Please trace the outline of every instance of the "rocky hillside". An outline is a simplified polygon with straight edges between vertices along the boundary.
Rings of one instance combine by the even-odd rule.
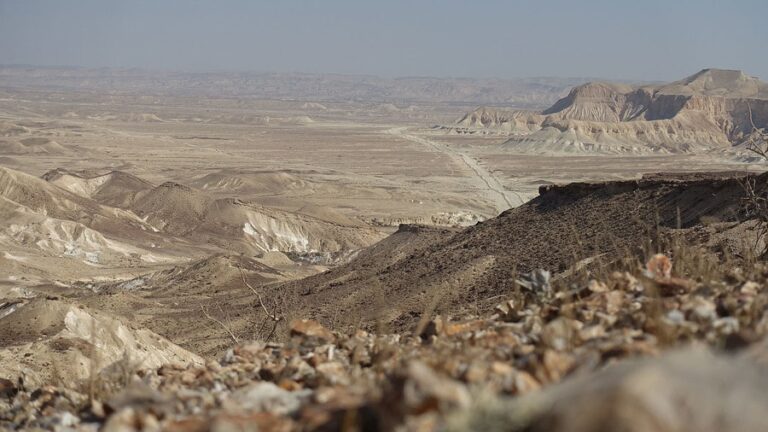
[[[274,292],[295,294],[292,308],[332,326],[380,326],[409,331],[415,327],[428,307],[449,314],[489,312],[498,298],[517,292],[520,275],[543,269],[564,282],[580,268],[601,271],[614,265],[619,259],[645,255],[648,249],[663,247],[659,244],[647,245],[671,235],[695,236],[694,243],[711,243],[713,248],[728,249],[730,254],[742,254],[743,245],[736,242],[724,245],[725,239],[737,232],[742,191],[737,174],[685,176],[664,175],[632,181],[541,187],[539,197],[521,206],[507,211],[495,218],[457,232],[447,230],[403,228],[391,238],[372,248],[378,253],[362,253],[353,261],[318,275],[278,286]],[[411,248],[403,250],[396,239],[408,237]]]
[[[669,152],[701,152],[727,150],[737,147],[747,139],[755,128],[768,127],[768,84],[739,71],[706,69],[685,79],[668,84],[636,87],[622,84],[595,82],[578,86],[548,109],[536,112],[481,108],[460,119],[454,131],[468,133],[503,131],[511,136],[503,145],[510,150],[536,153],[589,152],[630,153]]]

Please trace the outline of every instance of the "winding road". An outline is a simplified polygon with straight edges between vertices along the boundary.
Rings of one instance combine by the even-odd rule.
[[[407,127],[397,127],[386,130],[385,133],[391,135],[399,137],[431,148],[435,151],[442,153],[449,157],[458,165],[467,167],[472,174],[472,177],[479,188],[489,192],[489,197],[493,202],[498,211],[503,211],[521,205],[527,201],[516,192],[507,190],[499,180],[494,175],[479,164],[478,161],[468,155],[445,144],[427,139],[417,135],[407,133]]]

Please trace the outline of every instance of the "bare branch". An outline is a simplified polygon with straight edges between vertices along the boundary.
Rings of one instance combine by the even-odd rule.
[[[235,344],[238,344],[239,342],[237,338],[230,328],[221,321],[212,316],[208,313],[203,305],[201,305],[201,310],[206,318],[220,325],[229,335]]]
[[[260,305],[266,315],[275,322],[279,322],[282,318],[277,316],[277,314],[270,314],[264,303],[260,293],[252,286],[248,282],[246,278],[244,270],[240,266],[239,268],[242,280],[245,286],[248,287],[257,298]]]
[[[768,256],[768,226],[768,199],[765,195],[758,192],[757,189],[756,179],[748,177],[739,182],[745,194],[743,199],[747,218],[754,218],[757,222],[755,229],[756,231],[756,236],[753,247],[758,257],[764,257]],[[762,247],[760,244],[762,240]]]

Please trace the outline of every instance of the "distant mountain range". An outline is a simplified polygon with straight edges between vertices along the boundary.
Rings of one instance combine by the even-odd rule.
[[[416,77],[388,78],[366,75],[292,73],[221,72],[217,73],[192,73],[142,70],[136,69],[89,69],[58,67],[0,66],[0,87],[111,92],[132,92],[165,95],[177,95],[293,100],[322,101],[388,102],[401,104],[422,103],[499,105],[535,109],[546,107],[565,94],[571,87],[590,81],[590,78],[561,78],[543,77],[500,79],[490,78],[450,78]]]

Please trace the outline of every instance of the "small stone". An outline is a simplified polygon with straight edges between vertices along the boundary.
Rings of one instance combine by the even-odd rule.
[[[513,374],[515,372],[515,368],[507,363],[503,363],[498,361],[496,361],[491,364],[491,371],[495,374],[504,376]]]
[[[217,416],[213,422],[210,429],[211,432],[289,432],[297,429],[291,419],[281,418],[272,413],[248,413],[238,414],[224,413]]]
[[[470,402],[470,397],[466,388],[461,384],[449,378],[439,376],[429,367],[418,361],[413,361],[407,367],[407,378],[403,392],[403,398],[406,406],[413,414],[420,414],[430,411],[446,408],[466,408]]]
[[[668,279],[671,277],[672,265],[671,261],[665,254],[656,254],[650,258],[646,264],[646,271],[652,279]]]
[[[293,336],[300,336],[317,339],[328,342],[335,342],[335,337],[332,332],[316,321],[307,319],[295,319],[290,324],[290,334]]]
[[[485,365],[478,362],[472,362],[466,369],[463,375],[463,380],[468,383],[478,383],[483,381],[487,379],[488,375],[489,368]]]
[[[620,291],[610,291],[602,294],[604,303],[605,312],[611,315],[615,315],[621,312],[624,307],[624,294]]]
[[[740,292],[745,295],[752,296],[753,296],[757,295],[760,289],[760,285],[758,283],[750,281],[748,281],[744,283],[740,289]]]
[[[328,384],[333,385],[349,385],[350,382],[349,377],[344,368],[339,362],[327,362],[317,366],[316,369],[323,381]]]
[[[141,427],[139,417],[134,409],[130,407],[125,407],[108,418],[103,427],[101,432],[130,432],[139,431]]]
[[[9,398],[13,397],[17,394],[18,390],[15,384],[11,380],[0,378],[0,397]]]
[[[551,382],[555,382],[559,381],[574,367],[575,361],[571,355],[551,350],[546,350],[543,355],[542,359],[542,363],[546,372],[547,377]]]
[[[591,292],[596,293],[601,293],[609,291],[607,285],[603,282],[592,279],[588,283],[588,288]]]
[[[163,432],[207,432],[210,428],[210,420],[197,416],[194,416],[166,423],[163,428]]]
[[[356,364],[367,366],[371,364],[372,359],[369,350],[362,344],[356,344],[352,351],[352,362]]]
[[[90,406],[90,410],[93,415],[98,418],[103,418],[106,416],[106,412],[104,406],[104,405],[101,401],[97,400],[93,400]]]
[[[516,303],[512,299],[496,306],[495,309],[496,314],[495,317],[499,320],[505,322],[516,322],[520,321],[522,317],[520,315],[517,310]]]
[[[702,297],[696,296],[689,303],[685,305],[685,309],[691,311],[692,318],[700,322],[714,321],[717,318],[716,305],[712,302]]]
[[[288,415],[297,411],[301,406],[301,404],[313,393],[309,390],[295,391],[293,392],[285,390],[270,382],[256,382],[234,392],[232,394],[225,407],[228,411],[237,412],[241,411],[262,412],[268,412],[279,415]]]
[[[80,419],[76,416],[67,411],[65,411],[59,415],[58,423],[62,426],[70,428],[75,426],[80,423]]]
[[[681,325],[685,323],[685,317],[683,313],[676,309],[675,309],[668,312],[665,316],[666,321],[674,325]]]
[[[486,320],[473,320],[469,321],[457,323],[446,323],[444,327],[443,331],[446,336],[453,336],[478,330],[482,328],[486,325]]]
[[[598,324],[582,328],[579,332],[579,337],[582,341],[586,341],[594,339],[603,337],[607,334],[604,326]]]
[[[188,370],[181,373],[180,378],[181,382],[186,385],[190,385],[194,383],[196,379],[196,374],[192,371]]]
[[[738,332],[740,327],[739,321],[733,317],[724,317],[716,320],[713,324],[714,329],[721,335],[728,335],[733,334]]]
[[[127,387],[122,391],[109,399],[106,403],[112,410],[119,411],[125,408],[138,409],[151,409],[156,412],[169,408],[170,402],[169,397],[141,383],[136,383]]]
[[[544,296],[548,296],[552,294],[552,290],[550,282],[551,278],[551,274],[549,271],[542,269],[536,269],[530,273],[522,275],[520,279],[516,280],[516,283],[522,287],[538,295]]]
[[[428,323],[418,335],[424,340],[429,340],[433,337],[436,337],[444,333],[445,320],[439,315],[438,315]]]
[[[582,325],[580,322],[570,319],[561,317],[551,321],[543,328],[541,336],[545,345],[556,350],[564,350],[573,345],[577,336],[578,332]]]
[[[222,369],[221,365],[218,361],[214,360],[211,360],[206,363],[206,368],[210,371],[214,372],[218,372]]]
[[[252,342],[234,347],[233,352],[234,355],[240,357],[249,361],[252,361],[266,348],[264,343],[258,342]]]
[[[279,387],[288,391],[294,391],[301,390],[302,388],[301,384],[293,380],[284,378],[279,381],[278,385]]]
[[[541,384],[530,374],[524,371],[516,371],[514,379],[514,390],[516,394],[524,394],[529,392],[538,390],[541,388]]]
[[[308,362],[299,357],[291,358],[282,375],[287,375],[288,378],[297,381],[307,381],[312,379],[316,376],[317,372]],[[309,360],[311,361],[315,360],[316,356]]]

